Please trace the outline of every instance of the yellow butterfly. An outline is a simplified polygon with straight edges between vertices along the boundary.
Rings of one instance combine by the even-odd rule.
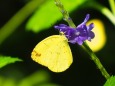
[[[69,66],[72,64],[73,60],[71,50],[69,46],[67,38],[63,35],[54,35],[50,36],[46,38],[37,44],[33,50],[31,56],[33,60],[42,65],[48,67],[51,71],[56,72],[62,72],[69,68]]]

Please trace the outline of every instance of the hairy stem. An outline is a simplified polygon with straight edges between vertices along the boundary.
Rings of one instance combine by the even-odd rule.
[[[75,27],[76,27],[72,20],[69,16],[69,14],[65,9],[63,5],[60,0],[55,0],[55,3],[56,5],[59,9],[63,16],[63,19],[70,25],[68,26]]]
[[[98,58],[94,53],[89,47],[86,43],[85,41],[83,45],[82,46],[82,47],[91,57],[91,58],[94,62],[98,68],[101,72],[103,76],[107,79],[111,78],[110,77],[110,75],[109,75],[104,67]]]

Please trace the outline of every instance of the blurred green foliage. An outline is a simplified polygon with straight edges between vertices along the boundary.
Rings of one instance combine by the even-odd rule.
[[[42,30],[47,29],[56,23],[56,21],[62,19],[62,16],[58,9],[55,5],[54,0],[49,0],[41,6],[36,11],[32,16],[27,23],[26,28],[28,29],[26,30],[31,30],[36,33]],[[79,6],[80,6],[86,2],[86,0],[62,0],[62,2],[67,10],[69,11],[67,12],[70,12],[74,10],[79,8]]]
[[[24,77],[21,79],[17,80],[16,77],[11,78],[13,77],[7,77],[7,78],[3,76],[0,76],[0,86],[60,86],[51,82],[50,76],[46,71],[40,70],[41,71],[37,71],[30,75],[26,77]]]
[[[1,68],[11,63],[13,63],[17,61],[22,61],[22,60],[18,58],[14,58],[10,56],[0,56],[0,68]]]

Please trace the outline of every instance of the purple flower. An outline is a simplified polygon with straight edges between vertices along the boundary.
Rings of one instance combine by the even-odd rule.
[[[94,34],[91,30],[93,29],[94,25],[92,22],[90,25],[86,26],[86,22],[88,21],[90,15],[88,14],[87,13],[86,17],[82,23],[80,24],[75,28],[70,27],[64,24],[60,24],[59,26],[54,26],[54,28],[59,30],[59,31],[64,33],[64,35],[68,38],[69,42],[74,44],[77,43],[80,45],[82,45],[85,40],[91,41],[91,39],[93,39],[95,35]]]

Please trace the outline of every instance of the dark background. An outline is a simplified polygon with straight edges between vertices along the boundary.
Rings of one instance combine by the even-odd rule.
[[[49,70],[46,68],[40,65],[39,65],[33,61],[32,60],[30,56],[31,56],[31,52],[36,44],[43,39],[49,36],[54,34],[58,34],[59,33],[52,28],[54,27],[52,27],[48,30],[43,31],[37,34],[34,34],[33,32],[25,30],[25,25],[27,21],[29,18],[13,33],[13,34],[8,37],[6,41],[1,45],[0,50],[0,54],[6,55],[9,56],[18,57],[24,60],[23,62],[19,62],[12,64],[8,65],[0,70],[0,75],[7,76],[5,77],[14,76],[15,78],[16,74],[13,74],[14,71],[18,73],[17,71],[21,71],[23,74],[23,76],[27,76],[37,70],[42,69],[46,70],[51,76],[52,82],[59,84],[63,86],[72,86],[70,85],[79,86],[101,86],[105,83],[106,79],[102,76],[100,72],[91,59],[89,59],[89,55],[82,50],[78,45],[74,45],[70,44],[73,55],[74,62],[73,63],[67,71],[60,73],[54,73]],[[113,75],[115,74],[115,51],[114,53],[115,47],[115,28],[109,20],[103,15],[97,11],[93,9],[89,8],[90,9],[82,9],[76,10],[70,14],[70,15],[75,23],[76,25],[83,21],[84,18],[87,13],[90,13],[92,19],[93,18],[98,18],[102,20],[105,26],[105,29],[107,38],[107,42],[103,49],[96,53],[97,57],[98,56],[102,63],[110,74]],[[0,27],[2,27],[15,13],[19,11],[19,9],[23,7],[28,1],[26,0],[0,0]],[[96,0],[100,3],[109,8],[109,5],[108,0]],[[61,23],[65,23],[63,20],[58,22],[57,23],[57,24]],[[22,76],[18,76],[19,79]]]

